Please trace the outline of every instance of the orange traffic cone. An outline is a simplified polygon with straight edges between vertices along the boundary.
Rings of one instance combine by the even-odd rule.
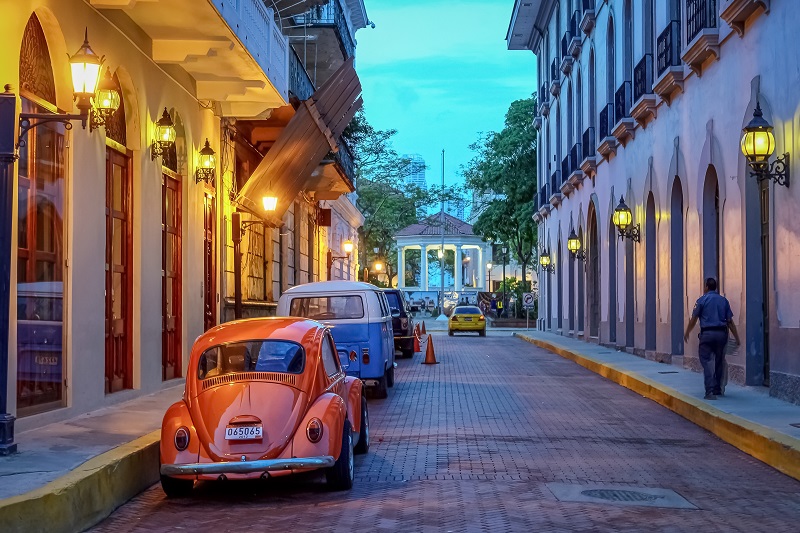
[[[421,349],[419,341],[419,325],[417,324],[414,329],[413,336],[414,336],[413,347],[414,353],[418,353],[422,350]]]
[[[426,355],[425,359],[422,364],[440,364],[436,360],[434,350],[432,337],[428,335],[427,344]]]
[[[421,327],[421,334],[426,334],[426,330],[424,321],[423,320]]]

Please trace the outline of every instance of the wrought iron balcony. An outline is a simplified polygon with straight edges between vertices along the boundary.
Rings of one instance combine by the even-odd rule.
[[[570,38],[567,51],[571,56],[577,59],[580,54],[581,48],[581,31],[580,24],[582,15],[580,10],[575,10],[570,20],[569,28]]]
[[[657,55],[656,59],[657,71],[657,78],[654,84],[653,91],[660,96],[670,105],[673,93],[678,90],[683,91],[684,67],[680,54],[681,50],[681,27],[679,21],[673,19],[657,38]]]
[[[595,128],[591,126],[584,131],[582,138],[582,159],[591,158],[595,156],[596,145],[595,132]]]
[[[719,58],[719,36],[717,6],[717,0],[686,0],[686,11],[687,17],[686,24],[687,44],[681,58],[692,70],[699,77],[702,73],[702,65],[712,57]]]
[[[570,159],[569,154],[562,159],[561,166],[561,182],[564,183],[568,178],[571,172],[570,163]]]
[[[541,116],[546,117],[549,115],[550,105],[549,106],[548,84],[546,80],[541,87],[537,96],[538,100],[538,111]]]
[[[550,204],[554,206],[554,207],[560,204],[562,196],[560,189],[561,182],[560,171],[556,170],[551,174],[549,186],[550,197],[549,200]]]
[[[630,81],[624,81],[615,93],[614,112],[616,121],[612,134],[618,140],[624,143],[629,137],[633,137],[635,126],[634,121],[630,114],[632,103],[632,85]]]
[[[341,50],[345,60],[354,56],[355,50],[355,46],[348,27],[346,17],[339,0],[330,0],[327,4],[316,6],[301,14],[292,17],[293,23],[298,26],[319,27],[335,28],[339,38]]]
[[[290,47],[289,60],[289,91],[301,101],[306,100],[311,97],[315,89],[313,84],[306,70],[301,61],[292,47]]]
[[[583,154],[582,147],[581,143],[575,143],[570,152],[570,165],[570,174],[574,174],[576,171],[580,170],[580,165],[582,158]]]
[[[634,93],[633,102],[637,101],[646,94],[652,94],[653,76],[653,59],[652,54],[646,54],[636,66],[634,70]]]
[[[560,79],[561,74],[559,68],[559,58],[555,57],[551,64],[551,80],[555,81]]]
[[[544,206],[548,204],[549,197],[548,192],[548,183],[541,186],[539,192],[538,203],[540,207]]]
[[[561,44],[561,54],[562,58],[570,55],[568,51],[569,49],[569,44],[571,37],[569,29],[562,35]]]
[[[679,21],[673,19],[662,32],[657,39],[657,64],[658,76],[660,76],[670,67],[676,67],[682,65],[680,57],[680,38],[681,30]]]
[[[601,141],[607,137],[610,137],[613,129],[614,122],[614,104],[608,103],[601,111],[599,115],[599,138]]]
[[[703,29],[717,28],[717,0],[686,0],[686,14],[687,42],[691,43]]]
[[[574,59],[570,53],[570,44],[572,40],[571,33],[568,28],[562,37],[561,44],[561,55],[560,70],[565,74],[569,74],[571,71]]]
[[[330,154],[334,162],[349,180],[353,184],[355,184],[356,175],[354,159],[350,148],[344,137],[341,137],[338,142],[339,150]]]
[[[596,0],[582,0],[582,14],[580,22],[580,28],[586,35],[590,34],[595,25],[595,6]]]

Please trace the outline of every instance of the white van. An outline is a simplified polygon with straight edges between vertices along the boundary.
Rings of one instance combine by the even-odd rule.
[[[348,375],[358,377],[368,386],[376,387],[376,397],[385,398],[388,394],[388,387],[394,386],[394,342],[392,324],[392,312],[385,295],[378,287],[368,283],[352,281],[326,281],[306,284],[289,288],[280,298],[277,311],[278,316],[296,316],[316,320],[330,326],[341,362]]]

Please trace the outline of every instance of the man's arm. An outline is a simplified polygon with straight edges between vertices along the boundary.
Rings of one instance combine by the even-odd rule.
[[[690,319],[685,332],[684,339],[685,342],[688,342],[689,335],[692,330],[696,324],[698,319],[698,317],[693,315]],[[738,339],[738,335],[736,338]]]
[[[737,345],[741,345],[741,344],[737,329],[734,322],[732,318],[728,320],[728,327],[729,329],[733,335],[737,343]]]

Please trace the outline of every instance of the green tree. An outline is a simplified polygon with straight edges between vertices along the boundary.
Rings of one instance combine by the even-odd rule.
[[[536,192],[537,177],[536,166],[536,134],[532,122],[536,105],[535,97],[512,102],[506,114],[504,127],[501,131],[484,134],[469,147],[477,154],[462,170],[468,188],[488,200],[476,207],[481,211],[474,225],[474,232],[488,241],[501,242],[507,246],[509,251],[522,267],[522,281],[524,285],[527,267],[534,260],[536,253],[537,229],[532,220],[532,208]]]

